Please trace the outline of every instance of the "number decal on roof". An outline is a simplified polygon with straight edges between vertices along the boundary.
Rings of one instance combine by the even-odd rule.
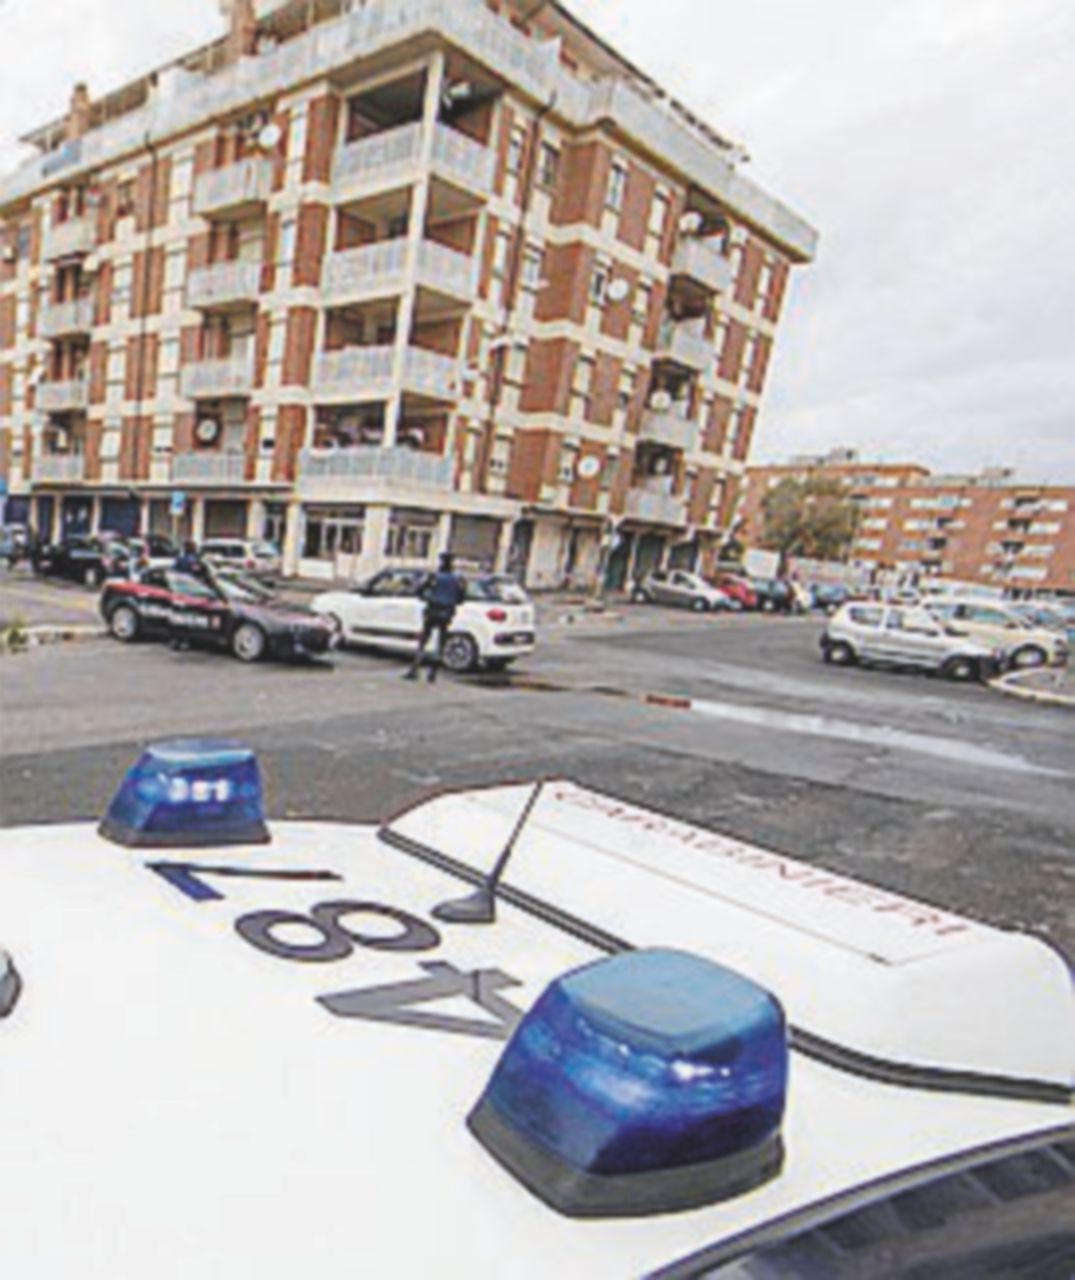
[[[518,980],[496,969],[464,972],[447,962],[425,962],[421,966],[430,975],[425,978],[364,988],[318,997],[319,1002],[337,1017],[368,1020],[499,1040],[508,1040],[522,1017],[522,1011],[497,993],[501,990],[522,985]],[[469,1018],[414,1009],[415,1005],[460,997],[468,998],[490,1017],[485,1019]]]
[[[311,909],[309,916],[291,912],[272,910],[254,912],[240,917],[234,925],[243,939],[263,952],[283,960],[307,963],[329,963],[349,958],[353,953],[356,945],[379,951],[418,952],[433,950],[441,944],[440,933],[430,925],[405,911],[381,904],[356,901],[320,903]],[[390,936],[360,932],[344,927],[340,922],[342,917],[357,913],[382,917],[400,926],[400,932]],[[310,945],[282,940],[275,931],[286,926],[299,926],[314,930],[320,935],[320,940]]]
[[[339,881],[343,878],[335,872],[321,870],[288,870],[252,869],[230,866],[210,866],[164,861],[146,863],[146,866],[191,900],[198,903],[223,900],[226,895],[204,882],[204,876],[283,881]]]

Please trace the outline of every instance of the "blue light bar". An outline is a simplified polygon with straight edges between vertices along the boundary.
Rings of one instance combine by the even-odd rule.
[[[550,1207],[572,1217],[638,1216],[691,1209],[744,1193],[777,1175],[784,1161],[780,1130],[787,1092],[788,1050],[785,1017],[776,997],[745,978],[695,955],[661,949],[628,953],[593,964],[555,980],[516,1030],[468,1123],[473,1133],[498,1161]]]
[[[179,740],[152,745],[126,775],[99,830],[103,836],[123,846],[189,848],[269,842],[270,837],[264,820],[260,772],[254,751],[237,743],[208,740]]]

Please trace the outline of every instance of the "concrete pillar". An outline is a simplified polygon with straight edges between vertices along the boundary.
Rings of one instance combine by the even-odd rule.
[[[371,574],[379,571],[385,565],[385,551],[389,522],[390,507],[386,505],[366,506],[366,512],[363,542],[363,559]]]
[[[205,538],[205,498],[197,497],[189,500],[191,513],[191,538],[199,545]]]
[[[421,144],[419,150],[419,180],[413,189],[409,219],[403,290],[397,312],[397,330],[393,360],[392,395],[386,407],[383,448],[394,448],[397,443],[402,411],[402,392],[404,367],[415,311],[417,260],[428,212],[431,168],[434,140],[444,82],[445,58],[443,52],[439,51],[431,58],[428,68],[423,111]]]
[[[514,535],[515,521],[511,519],[506,519],[501,524],[495,560],[495,572],[500,573],[507,572]]]
[[[301,503],[297,501],[290,501],[286,510],[282,555],[282,572],[284,577],[291,578],[298,576],[302,545],[304,534],[304,522]]]
[[[265,508],[264,501],[258,498],[254,498],[248,503],[246,534],[248,540],[261,540],[264,530]]]

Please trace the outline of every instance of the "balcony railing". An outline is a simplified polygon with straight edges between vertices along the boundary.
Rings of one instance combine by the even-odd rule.
[[[401,291],[406,285],[407,240],[401,238],[376,243],[332,254],[326,259],[322,276],[322,297],[329,305],[342,304]],[[475,261],[471,256],[434,241],[424,240],[418,246],[416,282],[424,287],[471,301],[476,291],[477,270]]]
[[[673,263],[673,273],[686,277],[713,293],[726,293],[730,291],[733,283],[733,271],[731,262],[716,246],[702,239],[684,239],[678,246]]]
[[[315,362],[312,381],[315,395],[325,398],[364,399],[386,398],[391,389],[394,348],[389,346],[351,347],[321,354]]]
[[[421,148],[422,131],[420,123],[411,123],[345,145],[338,153],[333,167],[338,199],[357,194],[355,189],[378,188],[403,184],[415,180]],[[491,190],[495,161],[492,151],[485,145],[448,126],[436,125],[433,139],[432,162],[434,171],[446,179],[486,196]]]
[[[656,492],[640,488],[633,488],[627,492],[625,507],[625,517],[649,523],[680,526],[687,523],[687,503],[685,498],[672,494]]]
[[[240,397],[249,395],[253,391],[254,369],[252,356],[205,360],[186,365],[181,370],[180,386],[182,396],[191,399],[200,399],[222,397]]]
[[[322,354],[315,363],[313,383],[315,395],[324,398],[365,400],[386,398],[392,391],[394,348],[389,346],[355,347]],[[403,382],[405,389],[437,399],[454,400],[458,393],[459,367],[457,359],[436,352],[410,346],[406,352],[403,370]]]
[[[88,405],[88,383],[85,378],[72,380],[43,382],[37,388],[35,404],[37,408],[44,412],[67,412],[85,410]]]
[[[172,459],[171,470],[171,480],[176,483],[193,484],[218,483],[245,483],[247,460],[242,452],[205,452],[177,453]]]
[[[421,488],[450,488],[453,482],[454,468],[452,458],[417,450],[360,446],[353,448],[303,451],[300,459],[299,482],[330,482],[341,483],[383,480]]]
[[[272,175],[271,164],[262,156],[252,156],[227,166],[202,174],[195,183],[193,198],[193,212],[205,216],[220,215],[264,204],[268,199],[271,189]]]
[[[42,337],[49,338],[88,333],[93,327],[95,312],[94,300],[90,296],[67,302],[47,304],[40,314],[39,331]]]
[[[350,302],[366,297],[398,292],[404,286],[407,242],[401,238],[381,242],[335,253],[326,258],[322,274],[322,297],[327,304]]]
[[[690,452],[696,450],[699,440],[699,425],[684,414],[674,409],[665,410],[647,409],[641,419],[639,434],[640,440],[663,445],[669,448]]]
[[[261,279],[261,263],[254,261],[230,261],[192,271],[188,280],[188,304],[194,309],[213,309],[246,304],[256,302],[259,296]]]
[[[697,321],[668,321],[661,327],[655,352],[656,358],[670,361],[698,372],[708,369],[715,357],[714,345],[705,335],[703,325]]]
[[[85,479],[86,469],[86,460],[83,454],[42,454],[33,459],[33,475],[35,480],[45,482],[80,482]]]
[[[435,130],[433,146],[433,163],[435,170],[452,181],[458,182],[485,196],[491,191],[494,173],[495,159],[490,148],[457,130],[438,124]]]
[[[91,253],[96,244],[96,230],[93,218],[88,215],[50,226],[46,229],[43,239],[43,256],[47,261],[75,255]]]

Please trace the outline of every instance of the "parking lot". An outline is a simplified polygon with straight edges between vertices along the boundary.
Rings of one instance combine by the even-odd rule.
[[[539,650],[508,677],[476,676],[414,686],[402,681],[400,660],[359,652],[338,653],[329,665],[245,667],[228,657],[155,645],[122,646],[109,640],[44,648],[0,663],[0,821],[7,824],[91,817],[101,812],[120,774],[146,740],[179,734],[227,734],[249,741],[262,754],[273,814],[377,821],[436,789],[545,775],[565,776],[648,806],[985,919],[1035,929],[1075,951],[1075,750],[1075,720],[1067,711],[1008,701],[985,689],[921,676],[823,666],[817,645],[824,621],[751,615],[708,617],[634,605],[596,616],[568,600],[539,602]],[[0,615],[26,609],[34,621],[94,621],[96,598],[81,588],[8,581],[0,585]],[[647,693],[666,695],[669,705],[646,705]]]

